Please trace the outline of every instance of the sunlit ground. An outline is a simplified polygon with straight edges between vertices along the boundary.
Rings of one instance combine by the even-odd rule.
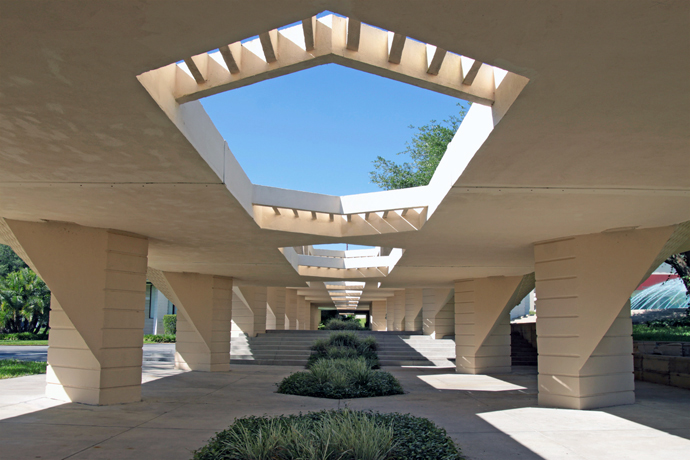
[[[438,390],[482,391],[492,392],[526,390],[528,388],[517,385],[490,376],[484,375],[454,374],[443,374],[441,375],[421,375],[417,377]]]

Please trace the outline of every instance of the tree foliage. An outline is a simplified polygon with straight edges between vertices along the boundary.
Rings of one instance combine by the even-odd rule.
[[[24,268],[18,271],[13,272],[0,279],[0,327],[10,333],[17,333],[26,332],[37,334],[42,329],[48,326],[50,306],[50,292],[44,282],[29,268]]]
[[[21,258],[19,258],[9,246],[4,245],[0,244],[0,278],[4,278],[9,273],[18,271],[24,268],[28,268],[28,267]]]
[[[409,128],[417,130],[411,141],[406,143],[406,149],[397,155],[409,155],[411,162],[398,163],[379,156],[373,162],[375,170],[370,172],[370,181],[385,190],[407,188],[428,185],[448,146],[455,134],[466,113],[466,109],[462,106],[458,116],[452,116],[440,123],[432,119],[429,124],[417,128],[413,126]]]

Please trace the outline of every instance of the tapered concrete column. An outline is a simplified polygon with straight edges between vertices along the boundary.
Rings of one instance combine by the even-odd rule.
[[[305,297],[297,295],[297,330],[309,330],[310,326],[310,302],[306,301]]]
[[[317,307],[312,305],[311,307],[310,305],[310,330],[317,330],[321,320],[321,310]]]
[[[479,278],[455,282],[455,330],[456,352],[456,372],[461,373],[473,374],[494,373],[506,373],[511,371],[511,344],[509,311],[534,287],[534,275],[524,276]]]
[[[422,291],[423,297],[423,310],[422,314],[424,335],[429,335],[434,338],[440,339],[447,335],[451,335],[454,333],[455,321],[455,308],[453,299],[454,289],[431,288],[427,288]]]
[[[298,325],[297,312],[297,291],[293,289],[286,289],[285,310],[286,319],[285,328],[287,330],[296,330]]]
[[[409,288],[405,290],[405,324],[404,331],[422,331],[423,327],[422,315],[423,303],[423,290],[420,288]]]
[[[371,331],[387,331],[386,317],[387,301],[385,300],[378,300],[376,301],[372,301],[371,312]]]
[[[212,372],[222,372],[229,371],[230,343],[232,312],[232,296],[233,282],[232,278],[203,274],[165,272],[149,267],[148,278],[163,294],[178,307],[175,358],[175,368],[179,369]]]
[[[403,331],[405,323],[405,313],[406,299],[404,290],[396,291],[393,298],[394,306],[394,318],[393,331]]]
[[[539,405],[583,409],[634,403],[634,384],[629,297],[635,288],[669,255],[675,252],[680,242],[687,240],[690,230],[687,226],[677,228],[669,227],[634,231],[585,235],[543,243],[535,244],[536,293],[538,313],[537,320],[537,336],[539,355]]]
[[[395,300],[394,296],[387,298],[386,311],[386,331],[394,331],[395,317]]]
[[[266,320],[267,298],[267,288],[258,286],[240,286],[239,290],[242,294],[253,314],[253,336],[266,332]]]
[[[141,372],[148,242],[146,238],[106,230],[59,223],[36,223],[13,221],[0,219],[0,233],[18,255],[46,282],[52,293],[46,395],[59,400],[102,405],[141,401]]]
[[[273,328],[277,330],[284,330],[286,322],[285,304],[286,298],[286,288],[278,288],[272,287],[267,289],[267,300],[268,308],[271,311],[275,318]]]

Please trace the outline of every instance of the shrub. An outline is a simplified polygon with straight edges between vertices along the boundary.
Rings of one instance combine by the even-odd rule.
[[[148,335],[144,335],[144,342],[167,343],[176,343],[176,336],[168,334],[162,335],[146,334]]]
[[[48,340],[48,333],[46,332],[41,333],[37,334],[29,332],[22,332],[20,333],[10,333],[0,334],[0,340],[12,341],[35,340]]]
[[[462,460],[457,448],[446,432],[427,419],[397,413],[385,414],[374,412],[341,409],[315,412],[305,414],[256,417],[252,416],[238,419],[226,430],[219,433],[205,446],[194,453],[194,460],[243,460],[247,459],[262,460],[337,460]]]
[[[367,361],[371,368],[379,368],[379,362],[376,352],[377,348],[377,343],[374,337],[360,338],[356,333],[347,331],[348,332],[337,332],[331,333],[327,339],[319,339],[314,342],[311,348],[312,352],[308,360],[307,367],[308,369],[317,361],[321,359],[329,359],[352,358],[363,356]]]
[[[163,319],[164,327],[164,335],[176,335],[176,329],[177,315],[173,314],[174,315],[164,315]]]
[[[357,319],[356,320],[353,315],[353,319],[349,319],[333,318],[327,321],[324,325],[323,329],[328,330],[367,330]]]

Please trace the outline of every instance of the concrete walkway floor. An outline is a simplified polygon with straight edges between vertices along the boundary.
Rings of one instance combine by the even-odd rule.
[[[168,363],[148,363],[144,369],[143,402],[102,407],[60,403],[43,397],[44,375],[0,380],[0,459],[187,459],[215,433],[231,424],[234,418],[249,415],[293,413],[347,406],[356,409],[371,409],[383,412],[401,412],[430,418],[449,432],[468,459],[614,459],[618,460],[649,459],[679,460],[690,458],[690,391],[641,382],[637,382],[637,401],[635,405],[588,411],[539,408],[536,404],[536,375],[533,369],[525,368],[509,375],[484,376],[458,375],[446,369],[389,368],[401,381],[408,393],[398,396],[339,401],[276,394],[275,382],[300,368],[235,364],[229,373],[179,372]]]

